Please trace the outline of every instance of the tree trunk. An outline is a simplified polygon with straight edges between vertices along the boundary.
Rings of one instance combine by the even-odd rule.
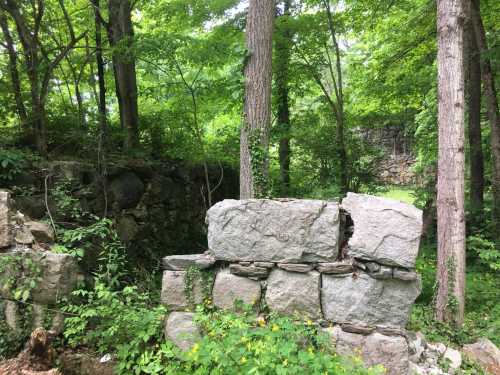
[[[98,79],[99,93],[98,103],[99,123],[99,128],[101,133],[101,137],[105,138],[107,128],[106,117],[106,92],[104,70],[104,64],[102,52],[102,43],[101,24],[99,16],[100,6],[100,0],[91,0],[94,7],[95,21],[95,32],[96,54],[97,75]]]
[[[438,35],[438,108],[439,142],[437,196],[438,253],[437,276],[438,289],[436,299],[436,318],[441,321],[451,321],[460,326],[463,322],[465,277],[465,230],[464,207],[464,94],[463,49],[464,1],[450,0],[438,0],[438,7],[437,29]]]
[[[11,79],[14,96],[16,104],[16,111],[19,117],[21,125],[21,129],[26,132],[27,120],[27,114],[22,97],[21,86],[17,64],[17,54],[13,40],[9,29],[7,20],[4,14],[0,12],[0,26],[3,32],[9,57],[9,68]]]
[[[468,138],[470,150],[470,196],[471,222],[478,223],[482,222],[484,183],[484,169],[480,115],[481,115],[481,76],[479,54],[472,25],[468,22],[466,32],[467,49],[465,48],[467,58],[465,60],[467,68],[467,95],[468,117]]]
[[[271,111],[272,50],[272,38],[274,15],[274,1],[266,0],[250,0],[247,17],[246,30],[246,44],[249,56],[245,69],[245,92],[244,117],[241,129],[240,148],[240,199],[266,196],[268,192],[268,176],[269,162],[268,157]]]
[[[290,192],[290,159],[291,155],[290,144],[290,131],[291,126],[290,121],[289,98],[289,72],[290,50],[292,42],[292,35],[288,21],[290,14],[290,6],[291,0],[285,0],[283,14],[284,22],[280,23],[275,44],[276,58],[275,77],[277,97],[277,126],[280,138],[279,143],[279,160],[280,168],[281,196],[284,197],[288,196]]]
[[[114,48],[113,59],[114,66],[118,100],[121,104],[120,111],[121,121],[126,133],[123,147],[127,150],[139,146],[137,89],[135,60],[135,56],[133,52],[133,43],[134,35],[131,17],[131,4],[130,0],[108,0],[109,16],[109,28],[110,42]]]
[[[331,61],[329,61],[332,80],[334,83],[335,93],[337,100],[337,110],[335,112],[337,122],[336,133],[336,142],[337,152],[340,164],[338,173],[341,193],[346,194],[349,189],[349,184],[347,172],[348,167],[347,158],[347,153],[345,145],[344,132],[345,122],[344,107],[343,82],[341,64],[341,54],[337,39],[329,0],[324,0],[324,3],[327,14],[329,29],[334,49],[335,57],[336,80],[331,65]]]
[[[493,201],[492,220],[493,218],[493,232],[496,237],[497,243],[500,243],[500,118],[494,78],[493,73],[488,55],[488,49],[485,32],[480,13],[480,4],[479,0],[473,0],[471,8],[471,16],[476,38],[477,46],[482,56],[480,57],[481,67],[481,73],[485,98],[486,98],[487,112],[491,130],[491,137],[490,135],[493,167],[493,177],[492,181]]]

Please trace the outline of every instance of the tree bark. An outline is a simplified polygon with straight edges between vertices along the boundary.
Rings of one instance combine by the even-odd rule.
[[[334,48],[335,58],[336,80],[333,71],[331,61],[329,61],[330,71],[335,90],[335,94],[337,99],[337,110],[335,112],[337,122],[336,133],[336,144],[340,167],[338,173],[340,185],[341,193],[346,194],[349,189],[347,157],[347,153],[345,145],[344,132],[345,123],[344,106],[343,83],[341,64],[341,55],[335,30],[334,23],[329,0],[323,0],[327,15],[330,34]]]
[[[129,150],[139,145],[137,87],[136,77],[135,56],[133,52],[133,45],[134,35],[131,17],[132,6],[130,0],[108,0],[109,20],[109,28],[110,42],[114,49],[113,56],[113,60],[117,90],[117,96],[120,107],[120,114],[122,123],[126,133],[124,143],[124,149]]]
[[[292,40],[292,33],[288,21],[290,13],[291,0],[284,0],[284,5],[283,16],[284,22],[281,22],[280,27],[277,31],[278,34],[275,43],[276,58],[275,77],[277,97],[277,126],[280,138],[279,143],[279,150],[280,178],[281,186],[280,190],[282,198],[288,196],[290,192],[290,161],[291,157],[290,138],[291,125],[290,120],[289,95],[289,73],[290,51]]]
[[[21,129],[26,132],[27,131],[26,127],[28,118],[25,106],[23,101],[21,87],[21,83],[18,70],[17,61],[17,54],[12,36],[9,29],[7,19],[4,13],[0,11],[0,26],[4,35],[7,50],[9,57],[9,69],[14,97],[16,104],[16,109],[21,125]]]
[[[481,75],[479,55],[474,30],[469,22],[467,22],[466,35],[466,57],[465,61],[467,69],[467,96],[468,118],[468,137],[470,152],[470,191],[469,195],[471,215],[471,222],[479,224],[482,220],[484,187],[484,162],[482,146],[482,135],[480,118],[481,116]]]
[[[272,38],[275,8],[274,1],[266,0],[250,0],[247,17],[246,28],[246,45],[249,56],[244,70],[245,78],[245,92],[244,115],[240,136],[240,198],[245,199],[264,196],[268,194],[268,175],[269,163],[268,156],[270,129],[271,109],[272,52]]]
[[[491,134],[490,138],[493,169],[492,187],[493,195],[493,208],[492,213],[493,227],[493,231],[497,243],[500,243],[500,119],[498,103],[494,77],[490,61],[487,55],[488,49],[485,32],[480,13],[480,4],[479,0],[473,0],[471,8],[471,17],[474,28],[476,39],[478,49],[482,56],[480,58],[481,72],[484,94],[486,101],[488,117],[491,129]]]
[[[105,138],[106,133],[107,129],[106,114],[106,91],[104,71],[104,62],[102,52],[102,41],[101,24],[99,15],[100,9],[100,0],[91,0],[94,7],[95,23],[95,32],[96,54],[97,75],[98,79],[99,95],[98,101],[99,123],[99,127],[102,137]]]
[[[465,281],[465,230],[464,207],[464,77],[463,54],[464,5],[462,0],[438,0],[437,22],[438,42],[438,108],[439,142],[437,198],[438,250],[437,279],[438,287],[436,299],[436,318],[441,321],[451,321],[458,325],[463,324]]]

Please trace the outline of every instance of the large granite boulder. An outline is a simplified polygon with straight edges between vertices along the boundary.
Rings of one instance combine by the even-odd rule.
[[[219,271],[216,277],[213,289],[213,301],[215,306],[224,309],[233,309],[235,306],[235,302],[239,301],[245,304],[257,305],[260,301],[261,295],[261,287],[260,282],[248,279],[248,278],[235,275],[230,273],[229,269],[224,269]]]
[[[363,360],[366,366],[371,366],[382,365],[387,371],[387,375],[411,375],[409,372],[409,353],[407,341],[403,336],[387,336],[376,332],[367,336],[343,331],[338,325],[324,330],[330,337],[337,353],[344,356],[355,356],[359,355]]]
[[[377,325],[395,327],[404,327],[408,320],[411,308],[421,289],[420,279],[413,281],[404,281],[393,279],[382,280],[373,278],[365,273],[356,274],[350,274],[343,277],[336,275],[322,275],[322,307],[325,319],[341,323],[346,322],[358,324]]]
[[[12,242],[12,235],[10,225],[9,217],[10,195],[7,191],[0,191],[0,249],[5,248],[11,246]]]
[[[321,319],[320,295],[319,291],[320,279],[320,274],[314,270],[306,273],[291,272],[276,268],[271,273],[267,281],[267,289],[265,297],[266,303],[270,310],[285,315],[292,315],[314,319]]]
[[[207,214],[209,248],[217,260],[232,261],[267,261],[288,263],[325,262],[333,261],[337,258],[339,235],[339,205],[333,202],[314,200],[281,199],[277,200],[259,199],[249,200],[224,200],[211,207]]]
[[[349,241],[349,256],[375,261],[379,263],[410,268],[414,268],[417,255],[422,228],[422,211],[411,205],[394,200],[362,194],[348,193],[342,202],[342,208],[349,213],[354,223],[354,232]]]
[[[481,338],[474,343],[464,345],[463,350],[464,355],[471,360],[476,362],[486,371],[490,373],[495,375],[500,374],[500,349],[492,342],[486,338]]]
[[[195,343],[201,339],[201,336],[199,330],[194,321],[194,313],[186,312],[172,312],[167,319],[165,327],[165,336],[169,339],[182,350],[185,351],[189,350]]]

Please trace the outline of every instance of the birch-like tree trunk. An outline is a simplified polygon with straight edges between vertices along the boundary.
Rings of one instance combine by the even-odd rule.
[[[465,229],[464,206],[464,71],[463,58],[464,0],[438,0],[437,21],[438,45],[438,109],[439,143],[437,197],[437,210],[438,252],[437,277],[438,288],[436,299],[436,318],[441,321],[451,321],[459,325],[463,323],[465,279]]]

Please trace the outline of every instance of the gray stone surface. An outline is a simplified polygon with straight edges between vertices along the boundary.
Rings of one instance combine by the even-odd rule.
[[[393,270],[393,277],[396,279],[398,279],[406,281],[413,281],[418,279],[418,274],[415,272],[411,271],[407,271],[399,269],[398,270],[397,268]]]
[[[500,374],[500,349],[492,342],[486,338],[481,338],[473,344],[464,345],[463,350],[464,355],[468,358],[480,364],[481,367],[492,374]]]
[[[34,252],[32,251],[27,253],[36,263],[40,265],[41,271],[41,280],[37,282],[36,286],[32,291],[32,297],[34,302],[47,305],[55,304],[59,298],[69,296],[78,283],[83,277],[79,270],[76,258],[67,254],[60,254],[49,252]]]
[[[288,272],[277,268],[272,271],[267,281],[267,289],[265,298],[267,306],[272,311],[287,315],[298,315],[301,317],[307,317],[313,319],[317,319],[321,318],[320,294],[319,292],[320,274],[315,271],[304,273]]]
[[[370,273],[370,276],[377,279],[391,279],[393,276],[393,269],[390,267],[384,266],[380,266],[376,272]]]
[[[161,299],[162,304],[171,310],[184,310],[190,307],[190,302],[186,293],[186,284],[185,279],[187,272],[185,271],[171,271],[167,270],[163,272],[162,284]],[[196,304],[201,304],[203,301],[203,297],[202,286],[200,278],[195,278],[193,281],[193,286],[191,291],[192,295],[192,301]]]
[[[271,262],[254,262],[254,264],[256,267],[260,267],[269,268],[269,269],[274,267],[275,264]]]
[[[351,263],[343,262],[331,262],[329,263],[319,263],[317,267],[316,268],[319,272],[329,274],[345,274],[353,272],[353,267]]]
[[[220,308],[227,309],[233,309],[236,301],[240,301],[246,304],[257,304],[260,302],[261,294],[261,287],[259,282],[243,277],[231,274],[229,269],[222,269],[216,276],[212,295],[214,305]]]
[[[412,305],[421,290],[420,280],[409,282],[392,279],[388,280],[377,280],[364,273],[353,276],[338,278],[331,275],[322,274],[322,307],[325,318],[335,322],[347,322],[355,324],[382,325],[394,327],[404,327],[408,319]]]
[[[194,321],[194,313],[184,312],[172,312],[167,319],[165,327],[165,336],[168,338],[183,351],[189,350],[195,343],[201,339],[201,336],[199,330]]]
[[[50,243],[54,242],[54,232],[51,226],[45,223],[40,222],[36,221],[29,221],[25,223],[26,228],[27,226],[37,242]]]
[[[262,267],[257,267],[252,265],[246,266],[239,264],[231,264],[229,267],[231,273],[240,276],[256,278],[262,279],[267,277],[269,273],[269,269]]]
[[[164,269],[169,270],[186,270],[191,267],[195,267],[199,269],[206,269],[211,267],[215,263],[215,259],[211,256],[206,254],[191,254],[189,255],[177,255],[167,256],[162,259],[162,265]]]
[[[12,237],[9,218],[10,194],[6,191],[0,191],[0,248],[9,247],[12,243]]]
[[[285,199],[277,200],[254,199],[250,200],[225,200],[216,204],[210,208],[207,214],[208,232],[208,245],[217,260],[234,261],[262,261],[292,263],[315,262],[326,262],[335,260],[338,253],[339,225],[339,204],[332,202],[317,200],[307,200]]]
[[[19,244],[26,245],[31,245],[34,241],[35,239],[28,227],[27,227],[22,226],[24,227],[22,227],[16,231],[15,236],[15,242]]]
[[[324,329],[324,332],[329,335],[338,354],[346,356],[360,356],[363,360],[366,366],[370,366],[381,365],[385,367],[388,375],[409,375],[408,346],[405,337],[386,336],[376,333],[371,334],[367,336],[343,331],[338,325],[334,327]]]
[[[350,215],[354,223],[354,232],[349,241],[349,255],[368,260],[373,260],[383,264],[399,266],[409,268],[414,268],[422,229],[422,211],[411,205],[393,200],[361,194],[348,193],[342,202],[342,206]]]
[[[284,270],[291,272],[306,273],[312,270],[314,265],[310,264],[306,264],[290,263],[278,263],[278,267]]]

